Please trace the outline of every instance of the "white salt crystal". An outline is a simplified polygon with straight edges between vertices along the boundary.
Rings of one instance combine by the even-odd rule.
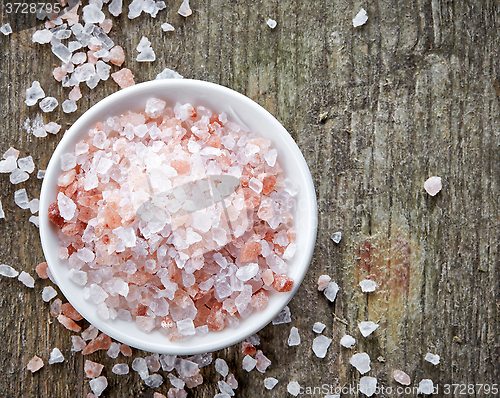
[[[151,43],[145,36],[142,36],[142,37],[139,43],[136,48],[137,52],[141,52],[150,47]]]
[[[17,277],[19,273],[15,269],[8,265],[4,264],[0,264],[0,275],[11,278],[13,278]]]
[[[246,355],[243,359],[242,364],[242,368],[248,372],[249,372],[254,369],[257,363],[257,360],[256,360],[249,355]]]
[[[268,26],[272,29],[273,29],[277,26],[277,22],[276,21],[272,19],[268,19],[266,23],[267,23]]]
[[[377,388],[377,379],[373,377],[367,376],[365,376],[360,379],[359,386],[359,391],[369,397],[373,395],[376,392]]]
[[[76,209],[76,204],[69,198],[61,192],[60,192],[57,197],[57,201],[60,214],[65,220],[71,220],[73,217],[75,213]]]
[[[353,20],[353,27],[357,27],[363,25],[367,22],[368,18],[366,10],[365,11],[362,7],[361,9],[358,13]]]
[[[258,194],[262,192],[263,184],[261,181],[254,177],[252,177],[249,182],[248,185],[249,189],[250,188]]]
[[[108,58],[110,54],[110,52],[104,48],[98,51],[97,51],[93,54],[95,58]]]
[[[92,23],[94,24],[103,22],[105,18],[105,14],[102,12],[100,8],[93,4],[90,4],[84,7],[83,8],[83,19],[85,23]]]
[[[127,228],[119,227],[115,229],[114,228],[113,233],[119,237],[125,246],[126,247],[134,247],[136,244],[136,236],[133,228]]]
[[[48,360],[49,365],[52,364],[57,363],[61,363],[65,360],[63,355],[59,349],[58,348],[54,348],[51,352],[49,362]]]
[[[173,31],[175,30],[174,26],[173,26],[169,23],[166,22],[161,25],[162,30],[166,32],[169,31]]]
[[[189,0],[184,0],[178,10],[178,14],[182,15],[180,16],[186,17],[190,16],[192,13],[192,11],[189,5]]]
[[[79,65],[84,63],[87,59],[87,54],[84,52],[78,52],[74,54],[73,54],[71,59],[71,63],[75,65]],[[94,55],[95,57],[95,54]]]
[[[54,122],[49,122],[48,124],[44,125],[44,130],[48,133],[52,134],[56,134],[60,131],[61,127],[62,126]]]
[[[424,184],[424,188],[427,192],[429,195],[434,196],[439,192],[441,191],[442,187],[442,181],[441,177],[438,177],[434,176],[427,179]]]
[[[12,156],[10,156],[5,159],[0,161],[0,173],[10,173],[16,170],[17,168],[17,164],[16,157]]]
[[[108,295],[102,288],[102,287],[96,284],[91,284],[90,287],[89,293],[90,297],[95,304],[100,304],[104,302],[108,297]]]
[[[289,244],[283,254],[283,259],[286,260],[291,260],[296,252],[297,248],[297,245],[293,242]]]
[[[105,81],[109,78],[110,74],[111,66],[107,64],[101,60],[98,60],[96,64],[96,73],[99,78],[104,81]]]
[[[89,145],[86,143],[77,143],[75,146],[75,155],[78,156],[79,156],[88,152],[89,150]]]
[[[57,56],[63,63],[67,63],[70,62],[72,54],[68,48],[63,44],[59,42],[51,47],[53,54]]]
[[[47,302],[57,296],[57,291],[53,288],[51,286],[47,286],[43,288],[42,293],[42,298],[44,302]]]
[[[110,4],[109,2],[108,9],[109,13],[110,11],[110,14],[116,17],[122,13],[123,1],[124,0],[112,0]]]
[[[36,227],[39,227],[39,217],[37,216],[33,216],[33,215],[29,217],[29,222],[33,223]]]
[[[4,213],[1,201],[0,202],[0,219],[5,219],[5,213]]]
[[[184,77],[177,72],[169,68],[165,68],[162,72],[157,75],[155,79],[160,79],[177,78],[181,79]]]
[[[12,29],[9,23],[7,23],[0,27],[0,32],[4,34],[4,35],[8,35],[12,33]]]
[[[331,237],[332,241],[337,244],[340,243],[342,237],[342,233],[340,232],[336,232],[331,235]]]
[[[122,364],[115,364],[112,369],[112,372],[117,375],[125,375],[129,373],[129,368],[128,364],[124,363],[120,363]]]
[[[77,41],[71,41],[69,42],[68,43],[68,50],[72,53],[77,50],[81,48],[82,48],[82,44]]]
[[[98,164],[96,168],[97,173],[102,175],[106,174],[113,165],[114,164],[112,160],[107,158],[104,158],[104,157],[100,159]]]
[[[365,322],[360,322],[358,325],[360,331],[363,336],[366,337],[369,335],[379,327],[379,325],[371,321],[363,321]]]
[[[330,302],[334,302],[338,292],[339,288],[339,287],[334,281],[330,282],[325,290],[324,289],[324,294]]]
[[[156,60],[156,56],[152,48],[150,46],[139,53],[136,59],[139,62],[151,62]]]
[[[85,81],[87,86],[91,89],[94,89],[98,84],[100,80],[99,76],[97,74],[93,74]]]
[[[77,110],[77,106],[75,101],[73,100],[68,100],[70,99],[66,100],[62,103],[62,109],[64,113],[71,113],[76,111]]]
[[[299,395],[301,388],[300,384],[298,382],[292,381],[287,386],[287,390],[291,395],[295,396]]]
[[[41,29],[43,30],[38,30],[34,33],[32,37],[32,41],[35,42],[42,44],[45,44],[50,42],[53,36],[52,32],[51,32],[47,29]]]
[[[180,389],[184,388],[185,384],[185,382],[181,379],[176,377],[172,374],[168,374],[167,378],[168,377],[170,382],[174,388],[178,388]]]
[[[227,364],[226,361],[220,358],[217,358],[215,361],[215,369],[221,376],[225,377],[228,375],[229,369]]]
[[[440,362],[440,357],[441,356],[430,353],[427,353],[425,357],[425,360],[435,365],[438,365]]]
[[[161,114],[164,110],[166,106],[166,102],[162,100],[155,98],[149,98],[146,103],[145,109],[145,113],[151,118],[155,118],[161,115]],[[192,142],[191,140],[190,143]]]
[[[46,113],[51,112],[58,106],[58,102],[56,98],[52,97],[46,97],[40,101],[39,106],[42,111]]]
[[[290,310],[288,306],[285,306],[281,312],[273,319],[272,324],[275,325],[287,323],[291,323],[291,314]]]
[[[146,379],[149,375],[149,372],[146,360],[143,358],[138,357],[133,360],[132,365],[132,369],[138,373],[142,380]]]
[[[275,163],[276,163],[277,155],[278,154],[276,149],[272,149],[264,153],[264,158],[266,162],[270,167],[274,167]]]
[[[151,388],[156,388],[160,387],[163,383],[163,378],[161,375],[157,374],[152,374],[154,375],[151,375],[144,380],[146,385]]]
[[[371,362],[369,355],[365,353],[358,353],[354,355],[353,355],[350,360],[351,365],[355,367],[361,374],[364,374],[371,370],[370,364]]]
[[[16,149],[12,147],[11,147],[2,155],[3,159],[6,159],[13,156],[16,161],[18,157],[20,152]]]
[[[32,106],[36,104],[38,100],[44,98],[45,94],[38,81],[34,81],[31,86],[31,87],[26,90],[26,98],[25,102],[27,106]]]
[[[299,345],[301,341],[300,336],[296,327],[292,327],[288,338],[288,345],[291,346],[295,346]]]
[[[434,393],[434,387],[433,383],[431,379],[424,379],[420,381],[418,389],[418,392],[424,394],[429,395]]]
[[[28,173],[32,173],[34,170],[35,166],[32,156],[28,156],[23,158],[18,159],[18,163],[19,169]]]
[[[376,282],[371,280],[365,279],[359,283],[360,288],[361,286],[362,292],[372,292],[376,290],[377,284]]]
[[[194,325],[192,320],[190,319],[184,319],[176,322],[177,326],[178,332],[183,335],[188,336],[196,334]]]
[[[340,343],[341,345],[346,348],[352,348],[356,342],[355,338],[349,335],[345,335],[341,338]]]
[[[23,271],[22,271],[18,277],[18,280],[24,284],[26,286],[30,288],[34,288],[34,284],[35,282],[34,278],[27,273]]]
[[[29,201],[25,188],[15,191],[14,196],[14,200],[15,204],[19,206],[22,209],[28,209],[29,207]]]
[[[110,319],[110,314],[109,307],[105,304],[107,303],[102,302],[96,306],[96,313],[103,319]]]
[[[72,78],[76,79],[77,82],[83,82],[88,80],[96,74],[95,67],[94,65],[88,62],[82,65],[81,65],[76,68],[75,69],[73,73]]]
[[[218,387],[222,394],[229,396],[234,396],[234,393],[232,388],[224,381],[218,381]]]
[[[70,269],[68,275],[71,280],[77,284],[82,286],[86,285],[88,277],[86,272],[73,269]]]
[[[328,349],[332,341],[332,339],[330,339],[325,336],[321,335],[321,336],[316,337],[313,341],[312,349],[316,356],[320,358],[324,358],[326,355]]]
[[[83,261],[87,263],[89,263],[93,261],[95,257],[95,255],[93,251],[88,248],[84,247],[84,248],[77,250],[77,256]]]
[[[313,331],[316,333],[323,333],[321,332],[325,329],[326,325],[320,322],[316,322],[313,326]]]
[[[236,277],[241,280],[243,281],[247,281],[254,277],[258,273],[259,269],[259,265],[256,263],[250,263],[247,265],[239,268],[237,272],[236,273]]]
[[[19,169],[16,169],[10,174],[9,179],[12,184],[17,184],[25,181],[29,179],[29,174]]]
[[[217,394],[213,397],[216,398],[230,398],[231,396],[227,394],[221,393]]]
[[[92,391],[98,398],[106,388],[107,388],[108,384],[106,377],[102,376],[100,376],[90,381],[89,384]]]
[[[264,385],[266,389],[270,390],[274,388],[278,382],[277,378],[269,377],[265,379],[264,380]]]
[[[72,347],[71,351],[78,352],[83,350],[86,346],[86,344],[84,340],[79,336],[71,336],[72,342]]]

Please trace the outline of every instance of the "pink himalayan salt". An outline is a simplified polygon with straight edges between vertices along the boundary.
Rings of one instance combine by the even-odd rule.
[[[57,318],[59,322],[69,330],[77,332],[79,332],[81,331],[81,327],[77,324],[70,318],[64,315],[58,315],[58,317]]]
[[[111,30],[113,25],[113,23],[111,19],[106,19],[98,25],[100,25],[100,26],[104,31],[107,35]]]
[[[401,384],[406,386],[411,384],[411,380],[408,374],[400,370],[394,370],[393,373],[394,380]]]
[[[247,242],[243,247],[241,251],[240,260],[240,262],[248,262],[255,259],[260,254],[262,249],[262,245],[258,242]]]
[[[189,388],[193,388],[203,383],[203,376],[199,373],[189,377],[181,377],[182,380],[186,383],[186,387]]]
[[[74,86],[72,90],[70,92],[68,96],[69,99],[75,101],[77,101],[82,98],[82,96],[81,91],[79,86]]]
[[[38,276],[42,279],[46,279],[48,278],[47,271],[48,265],[46,262],[42,262],[36,266],[35,270]]]
[[[94,56],[94,53],[98,51],[99,50],[93,51],[94,50],[91,50],[87,51],[87,62],[91,64],[96,65],[96,64],[98,60],[99,59]]]
[[[84,364],[84,369],[86,376],[90,378],[94,378],[99,377],[104,367],[104,365],[88,360],[86,360]]]
[[[109,61],[113,64],[117,66],[121,66],[125,60],[125,54],[124,49],[120,46],[115,46],[110,50],[109,55]]]
[[[268,301],[268,296],[265,290],[260,289],[260,290],[253,294],[251,300],[251,304],[256,310],[260,311],[264,309],[267,305]]]
[[[268,269],[264,271],[262,275],[262,280],[266,286],[271,286],[274,281],[274,276],[273,272],[269,269]]]
[[[91,354],[99,350],[107,350],[110,348],[111,344],[111,338],[103,333],[102,332],[99,336],[92,340],[88,343],[86,348],[82,351],[83,355]]]
[[[167,398],[186,398],[188,394],[187,393],[184,389],[172,388],[168,389]]]
[[[44,366],[43,360],[39,357],[35,355],[28,363],[27,365],[27,369],[31,371],[32,373],[36,372]]]
[[[291,278],[285,275],[279,275],[275,274],[274,279],[273,286],[276,291],[281,292],[287,292],[291,290],[293,286],[294,282]]]
[[[255,358],[257,361],[256,368],[259,372],[264,373],[265,373],[266,369],[271,365],[271,361],[265,356],[261,350],[258,350],[256,354]]]
[[[83,318],[73,307],[70,303],[66,303],[61,306],[61,308],[62,314],[75,321],[79,321],[83,319]]]
[[[318,290],[321,291],[325,290],[329,283],[330,283],[331,277],[327,275],[321,275],[318,280]]]
[[[120,346],[120,351],[124,356],[128,357],[132,356],[132,350],[128,345],[122,344]]]
[[[98,398],[95,394],[91,393],[88,393],[86,398]]]
[[[53,75],[56,81],[61,82],[63,78],[67,73],[65,69],[61,67],[56,67],[53,71]]]
[[[257,351],[253,344],[249,342],[244,341],[243,343],[242,341],[242,354],[245,355],[254,355]]]
[[[160,393],[156,392],[154,392],[153,397],[154,398],[167,398],[166,396]]]
[[[429,195],[434,196],[439,192],[441,191],[442,187],[442,182],[441,177],[438,177],[434,176],[427,179],[424,184],[424,188],[427,192]]]
[[[135,85],[134,77],[132,73],[129,69],[125,68],[123,68],[117,72],[111,74],[112,79],[121,87],[119,88],[124,88],[129,87]]]

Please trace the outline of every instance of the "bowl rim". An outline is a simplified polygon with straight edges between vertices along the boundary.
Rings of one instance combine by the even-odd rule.
[[[317,205],[314,185],[310,171],[300,150],[289,133],[274,116],[261,106],[249,98],[229,88],[214,83],[191,79],[164,79],[140,83],[112,94],[97,102],[78,118],[72,126],[67,130],[54,151],[47,167],[40,194],[40,234],[43,251],[53,279],[64,296],[87,321],[115,340],[149,352],[180,355],[190,355],[215,351],[238,343],[266,326],[288,303],[297,291],[305,276],[313,254],[317,232]],[[294,277],[294,284],[292,290],[286,293],[276,293],[281,296],[271,295],[268,305],[272,310],[264,309],[266,316],[253,316],[253,322],[249,324],[249,319],[242,319],[240,325],[234,329],[227,327],[221,332],[210,332],[206,335],[199,336],[203,343],[193,343],[193,339],[188,337],[179,341],[159,344],[155,340],[153,333],[145,334],[146,339],[133,338],[124,331],[112,326],[116,320],[111,321],[102,319],[93,311],[88,310],[87,306],[82,307],[74,292],[76,285],[68,286],[66,277],[62,276],[58,267],[62,263],[66,264],[66,260],[60,260],[53,249],[53,236],[57,238],[50,223],[47,210],[55,191],[51,191],[61,172],[59,165],[60,157],[73,148],[75,143],[82,139],[88,131],[88,127],[82,131],[85,126],[94,124],[102,118],[101,114],[107,109],[150,92],[149,97],[158,97],[158,89],[171,90],[200,90],[226,96],[257,113],[266,122],[286,145],[279,148],[273,140],[274,148],[292,155],[303,183],[300,187],[299,195],[304,196],[306,204],[306,211],[309,217],[305,219],[308,236],[304,245],[299,247],[302,260],[300,270]],[[224,339],[211,340],[209,336],[225,332]],[[235,120],[239,124],[246,125],[245,121]],[[132,108],[121,105],[126,110]],[[271,298],[275,301],[271,307]],[[68,273],[67,265],[64,272]],[[129,323],[135,326],[135,322]]]

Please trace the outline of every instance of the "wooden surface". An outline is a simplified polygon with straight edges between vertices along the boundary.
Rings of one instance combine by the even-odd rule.
[[[347,331],[357,339],[356,351],[370,354],[373,369],[367,374],[378,378],[379,386],[397,387],[391,375],[395,368],[409,373],[413,386],[427,377],[439,385],[439,396],[465,396],[442,393],[445,383],[500,383],[500,288],[499,251],[500,118],[498,78],[499,6],[495,0],[331,1],[269,0],[191,0],[193,15],[186,19],[176,14],[181,0],[170,0],[155,20],[146,14],[130,22],[124,12],[115,22],[111,37],[128,52],[126,65],[140,82],[152,79],[167,66],[187,77],[223,84],[250,97],[275,115],[293,136],[306,159],[314,179],[319,205],[319,229],[315,254],[304,282],[291,302],[292,324],[265,327],[260,333],[263,352],[274,362],[265,374],[242,371],[240,345],[213,354],[227,360],[239,383],[237,397],[285,397],[288,382],[294,380],[306,387],[355,385],[361,375],[348,363],[353,351],[339,347],[339,340]],[[50,317],[49,306],[41,301],[41,289],[50,283],[38,279],[33,290],[12,279],[0,278],[1,397],[85,397],[90,390],[83,374],[83,356],[71,353],[70,333]],[[28,137],[22,126],[24,119],[35,116],[39,108],[25,106],[25,89],[37,79],[47,93],[62,102],[69,92],[53,79],[51,71],[59,62],[47,46],[31,43],[32,28],[7,36],[0,35],[0,153],[13,146],[21,150],[21,156],[32,155],[38,168],[44,169],[61,135],[42,138]],[[24,183],[12,187],[5,173],[0,176],[0,196],[7,220],[0,220],[0,261],[35,275],[34,266],[44,259],[36,227],[28,222],[29,212],[18,208],[13,201],[14,190],[25,187],[30,197],[38,197],[41,183],[34,175]],[[114,376],[110,370],[116,362],[100,352],[89,358],[103,363],[110,384],[104,397],[152,397],[153,393],[136,375]],[[91,105],[118,89],[111,79],[91,92],[86,87],[77,112],[66,116],[59,107],[43,119],[69,125]],[[318,320],[327,324],[324,334],[334,339],[325,359],[317,359],[312,352],[312,324]],[[220,378],[212,366],[203,369],[204,384],[188,393],[193,397],[213,397]],[[326,272],[342,287],[333,306],[316,289],[317,277]],[[150,39],[158,60],[147,64],[135,62],[136,46],[143,35]],[[432,174],[443,178],[443,190],[434,198],[423,191],[423,182]],[[366,339],[361,336],[356,323],[366,320],[378,321],[381,327]],[[34,375],[26,371],[26,364],[35,353],[44,359],[46,366]],[[356,284],[368,276],[380,283],[376,292],[365,295]],[[287,347],[286,340],[291,326],[298,327],[303,341],[299,347]],[[63,364],[47,366],[51,348],[58,346],[68,360]],[[363,5],[370,16],[365,26],[354,29],[351,20]],[[422,359],[428,351],[441,355],[441,362],[437,367]],[[272,392],[264,389],[263,378],[271,376],[280,380]],[[164,34],[159,25],[168,20],[177,30]],[[343,239],[337,246],[329,238],[334,231],[342,231]],[[278,21],[273,31],[265,23],[269,17]],[[167,395],[169,381],[157,390]],[[2,7],[2,25],[10,18]],[[348,325],[336,320],[332,311]]]

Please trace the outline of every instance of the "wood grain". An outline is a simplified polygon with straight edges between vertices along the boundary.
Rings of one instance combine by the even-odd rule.
[[[128,52],[125,66],[132,70],[138,83],[152,79],[167,66],[187,77],[223,84],[250,97],[275,115],[296,140],[310,168],[317,191],[319,211],[319,228],[316,250],[304,283],[290,304],[292,324],[265,327],[260,333],[262,351],[274,362],[265,374],[242,371],[240,346],[234,346],[213,354],[227,360],[239,383],[237,397],[287,397],[286,385],[293,380],[310,387],[355,385],[361,375],[347,363],[353,352],[340,347],[338,342],[345,332],[357,338],[356,352],[367,352],[372,359],[371,376],[377,377],[379,385],[396,388],[391,371],[401,368],[411,376],[414,385],[428,377],[442,390],[446,383],[498,383],[500,379],[500,226],[500,121],[498,88],[500,10],[496,0],[382,0],[366,2],[355,0],[318,1],[282,0],[191,0],[193,15],[185,19],[176,13],[181,0],[170,0],[155,20],[147,14],[131,21],[123,14],[114,20],[111,37]],[[34,290],[3,277],[0,281],[0,359],[4,366],[0,376],[0,395],[7,397],[84,397],[90,390],[83,374],[83,356],[71,353],[70,333],[50,317],[48,305],[41,301],[41,290],[49,283],[37,280]],[[59,63],[48,46],[30,42],[34,29],[25,29],[0,38],[0,153],[14,145],[23,156],[32,155],[39,170],[45,168],[62,134],[41,138],[27,136],[22,126],[27,117],[33,118],[40,109],[24,105],[26,88],[37,79],[47,93],[62,102],[69,92],[53,79],[51,72]],[[28,222],[29,212],[17,208],[13,200],[15,189],[26,188],[30,198],[38,197],[41,184],[34,174],[24,183],[12,187],[4,173],[0,177],[0,196],[7,220],[0,220],[0,261],[34,275],[34,266],[44,259],[36,227]],[[110,384],[103,397],[152,397],[153,393],[135,373],[117,377],[110,372],[114,361],[99,352],[89,358],[103,363]],[[66,116],[59,107],[43,119],[68,126],[91,105],[118,89],[111,79],[90,92],[85,86],[77,112]],[[312,324],[318,320],[327,324],[324,334],[334,339],[325,359],[317,359],[312,352]],[[326,272],[342,287],[334,304],[330,304],[316,289],[317,277]],[[206,383],[188,393],[193,397],[215,396],[219,376],[211,366],[202,370]],[[152,63],[136,63],[136,47],[143,35],[150,39],[158,59]],[[443,178],[443,190],[435,197],[427,196],[422,184],[432,174]],[[366,319],[379,323],[379,329],[366,339],[361,336],[356,324]],[[35,375],[25,370],[28,360],[37,353],[47,364]],[[365,295],[356,284],[368,276],[380,284],[376,292]],[[303,344],[288,348],[286,341],[291,325],[299,328]],[[63,364],[47,365],[51,348],[59,347],[68,360]],[[365,26],[354,29],[351,20],[363,6],[370,16]],[[423,360],[428,351],[441,355],[441,362],[437,367]],[[263,379],[270,376],[280,379],[273,391],[264,390]],[[337,246],[329,238],[334,231],[343,231],[343,239]],[[164,34],[159,25],[168,20],[177,31]],[[2,24],[12,19],[1,4]],[[265,23],[270,17],[279,23],[273,31]],[[168,381],[157,391],[167,394]],[[316,391],[314,398],[327,395]],[[347,321],[347,326],[331,315]]]

